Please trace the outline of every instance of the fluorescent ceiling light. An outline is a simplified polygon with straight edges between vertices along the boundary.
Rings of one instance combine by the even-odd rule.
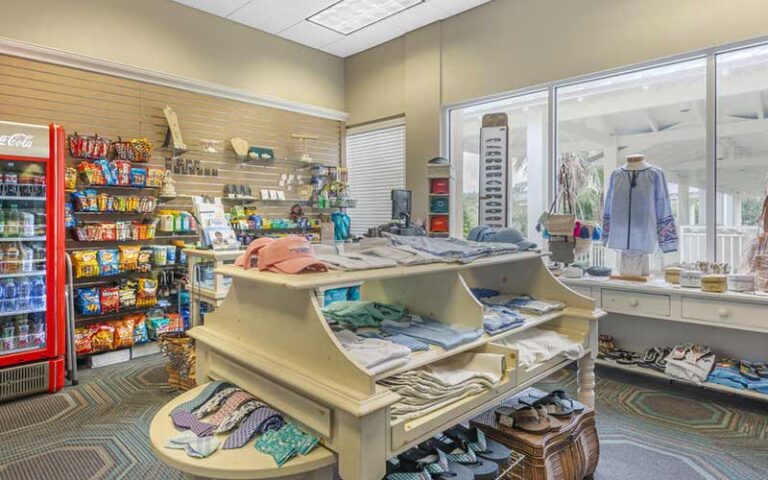
[[[348,35],[401,12],[422,3],[427,0],[342,0],[307,18],[308,21],[329,29],[343,35]]]

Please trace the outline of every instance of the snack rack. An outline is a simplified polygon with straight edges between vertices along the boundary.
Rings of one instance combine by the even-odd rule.
[[[0,168],[2,175],[0,198],[0,228],[0,286],[3,294],[0,303],[0,401],[43,392],[56,392],[63,387],[65,380],[65,361],[67,330],[65,310],[64,211],[63,175],[64,169],[64,131],[59,125],[41,126],[0,122]]]
[[[215,272],[232,277],[231,289],[219,308],[207,316],[205,324],[187,332],[196,342],[198,385],[217,378],[231,381],[299,422],[305,428],[322,439],[323,448],[338,455],[341,478],[377,480],[384,476],[385,460],[404,451],[451,426],[470,418],[572,363],[561,357],[526,368],[517,365],[517,350],[497,342],[533,327],[555,330],[581,342],[586,351],[578,361],[580,401],[594,405],[594,362],[597,352],[597,320],[604,314],[595,308],[595,302],[566,288],[550,274],[539,253],[527,252],[482,259],[469,264],[447,263],[371,270],[291,275],[223,267]],[[567,304],[564,310],[528,318],[524,326],[492,336],[487,335],[448,351],[435,346],[424,352],[413,352],[409,364],[375,375],[352,360],[343,349],[321,313],[320,293],[325,289],[360,285],[362,299],[402,304],[414,313],[424,314],[448,324],[483,328],[483,307],[470,292],[471,287],[492,288],[504,293],[524,293]],[[439,362],[462,352],[491,352],[505,355],[506,373],[497,387],[454,402],[432,413],[410,420],[391,420],[389,409],[401,397],[376,382],[393,375]],[[163,437],[150,435],[156,454],[163,461],[191,475],[199,475],[207,467],[209,459],[189,461],[162,447]],[[271,471],[252,472],[250,478],[273,478],[281,475],[273,465]],[[225,467],[217,469],[215,478],[235,478]],[[254,457],[252,449],[245,449],[240,455]],[[168,421],[157,416],[154,423]],[[209,462],[218,462],[213,454]]]

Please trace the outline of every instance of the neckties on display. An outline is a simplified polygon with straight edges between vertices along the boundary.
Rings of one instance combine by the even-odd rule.
[[[231,414],[219,423],[214,433],[225,433],[235,428],[254,411],[258,409],[267,406],[258,400],[250,400],[239,407]]]
[[[242,391],[239,387],[229,387],[218,392],[214,395],[198,409],[194,411],[195,415],[199,419],[211,414],[219,409],[224,402],[232,395],[237,392]]]
[[[245,391],[240,391],[231,395],[224,403],[214,415],[206,419],[206,423],[209,423],[217,427],[226,418],[232,414],[242,405],[246,402],[254,399],[254,397]]]
[[[223,381],[215,381],[207,384],[196,397],[175,407],[170,413],[171,414],[181,411],[192,412],[208,401],[216,393],[226,388],[233,387],[231,383]]]
[[[219,440],[212,436],[206,437],[199,437],[189,430],[181,434],[171,438],[165,446],[166,448],[177,449],[184,449],[188,456],[199,458],[205,458],[209,456],[217,450],[220,444]]]
[[[263,434],[268,431],[279,430],[284,425],[284,420],[281,414],[275,410],[266,406],[262,406],[251,413],[248,417],[226,440],[222,448],[229,449],[240,448],[250,441],[255,434]]]
[[[171,415],[171,418],[176,428],[182,430],[190,430],[195,434],[200,437],[208,436],[212,435],[216,425],[201,422],[195,415],[189,412],[179,411]]]

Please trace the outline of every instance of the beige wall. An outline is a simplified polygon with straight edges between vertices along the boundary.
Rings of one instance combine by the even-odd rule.
[[[494,0],[477,8],[424,28],[432,33],[426,36],[421,30],[348,58],[346,64],[346,108],[350,115],[349,124],[368,122],[397,114],[405,114],[407,124],[408,186],[415,189],[414,206],[418,213],[426,209],[424,163],[439,152],[439,105],[424,99],[426,83],[406,74],[409,66],[428,58],[419,74],[429,81],[436,75],[440,78],[428,98],[440,94],[440,104],[448,104],[561,79],[600,71],[719,45],[768,35],[768,25],[765,21],[766,2],[762,0]],[[388,71],[399,71],[398,64],[404,65],[406,72],[400,84],[395,81],[399,74],[384,78],[377,68],[379,64],[387,65]]]
[[[342,59],[166,0],[1,0],[0,5],[0,36],[148,69],[248,90],[253,92],[344,111],[344,68]]]

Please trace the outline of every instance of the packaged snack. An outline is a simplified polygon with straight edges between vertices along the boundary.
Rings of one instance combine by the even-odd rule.
[[[65,190],[73,190],[76,188],[77,172],[76,168],[68,167],[65,171]]]
[[[116,159],[124,161],[135,161],[135,155],[133,146],[130,141],[122,141],[122,139],[118,138],[118,141],[113,141],[110,146],[112,154]]]
[[[138,269],[138,259],[140,250],[140,246],[124,246],[122,245],[118,247],[119,251],[119,269],[122,271],[130,271]]]
[[[99,276],[99,263],[97,259],[97,250],[77,250],[72,253],[73,271],[75,278],[80,278],[94,276]]]
[[[153,147],[149,140],[145,138],[137,138],[129,140],[133,149],[136,162],[147,162],[150,160],[151,154]]]
[[[97,286],[92,288],[81,288],[75,289],[74,296],[75,294],[75,308],[77,313],[81,315],[97,315],[101,314],[100,290]]]
[[[184,325],[183,320],[178,313],[167,313],[168,323],[168,327],[169,331],[174,332],[180,332],[184,331]]]
[[[92,347],[94,352],[109,350],[113,350],[114,348],[115,327],[109,324],[98,324],[96,333],[93,334],[92,339]]]
[[[65,228],[71,228],[75,227],[76,223],[75,216],[73,211],[73,207],[72,203],[65,203]]]
[[[116,223],[112,222],[105,222],[98,225],[98,230],[99,232],[98,237],[100,241],[116,241]]]
[[[134,187],[146,187],[147,173],[147,169],[140,167],[132,167],[130,175],[130,185]]]
[[[177,247],[173,245],[168,245],[170,246],[166,246],[167,251],[166,253],[167,263],[168,265],[172,265],[176,263],[176,257]]]
[[[103,249],[98,251],[98,255],[97,255],[99,267],[99,274],[103,276],[117,275],[120,272],[118,259],[119,255],[117,249]]]
[[[147,176],[146,187],[161,187],[163,183],[165,176],[165,170],[161,168],[148,167],[147,172]]]
[[[101,309],[102,313],[115,313],[119,311],[120,303],[120,291],[118,286],[105,286],[101,288],[100,297]]]
[[[161,335],[167,333],[169,330],[169,319],[164,315],[162,311],[152,311],[147,313],[147,326],[150,338],[157,339]]]
[[[116,174],[118,185],[125,186],[129,186],[131,182],[131,166],[130,162],[126,161],[117,160],[113,162]]]
[[[89,354],[93,352],[92,341],[92,336],[95,332],[95,330],[88,327],[77,327],[74,333],[75,339],[75,343],[76,355],[82,355]]]
[[[117,185],[117,180],[116,171],[112,170],[111,166],[109,161],[105,159],[101,159],[94,162],[95,167],[99,169],[102,175],[105,180],[105,185]]]
[[[155,265],[162,266],[167,265],[167,254],[168,250],[167,246],[153,246],[152,249],[153,254],[152,255],[152,261]]]
[[[127,317],[119,321],[113,322],[115,328],[114,347],[118,348],[131,347],[134,343],[134,323],[133,318]]]
[[[145,343],[149,341],[149,336],[147,327],[146,322],[146,318],[143,314],[138,316],[134,317],[134,321],[133,340],[134,344],[138,344]]]
[[[119,290],[120,308],[130,308],[136,306],[136,296],[137,282],[129,279],[124,279],[120,284]]]
[[[136,306],[141,307],[149,307],[157,304],[157,297],[158,283],[156,279],[143,278],[138,280],[138,287],[136,295]]]

